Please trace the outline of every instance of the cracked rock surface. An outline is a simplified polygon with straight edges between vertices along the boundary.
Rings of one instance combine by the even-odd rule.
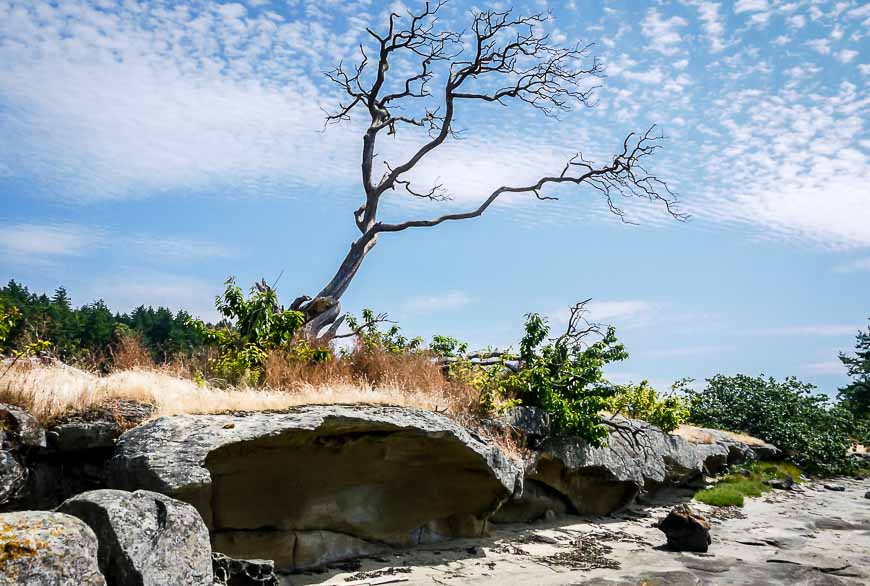
[[[496,447],[442,415],[416,409],[376,406],[308,406],[281,413],[176,416],[159,418],[128,431],[121,437],[109,468],[109,485],[124,489],[149,489],[193,504],[210,528],[214,549],[233,557],[274,559],[277,569],[299,569],[371,553],[391,547],[424,544],[457,537],[480,536],[485,532],[487,520],[506,499],[522,491],[522,470]]]

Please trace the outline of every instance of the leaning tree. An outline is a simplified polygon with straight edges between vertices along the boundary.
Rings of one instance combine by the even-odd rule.
[[[515,15],[512,10],[472,12],[470,31],[444,30],[437,15],[447,1],[427,2],[421,11],[389,15],[386,33],[367,29],[374,49],[359,45],[359,58],[352,67],[341,63],[326,75],[347,98],[327,114],[327,124],[346,122],[359,110],[368,120],[362,138],[361,176],[364,200],[353,214],[359,234],[332,279],[315,298],[299,296],[290,307],[304,311],[310,333],[334,335],[341,322],[339,301],[381,235],[479,217],[503,194],[529,194],[541,200],[557,199],[544,193],[545,188],[562,185],[584,186],[601,193],[610,211],[624,219],[617,197],[639,197],[661,203],[672,217],[684,218],[675,207],[676,199],[665,183],[644,168],[645,160],[660,148],[661,136],[652,129],[626,137],[616,155],[603,164],[594,164],[578,152],[559,169],[549,170],[531,185],[505,185],[494,190],[474,209],[427,218],[390,223],[379,220],[379,207],[385,194],[398,191],[410,197],[435,201],[448,199],[440,186],[418,189],[409,178],[412,170],[450,139],[457,138],[456,112],[468,103],[521,103],[552,117],[579,105],[591,106],[596,85],[590,82],[602,77],[603,67],[590,53],[591,46],[556,47],[543,29],[549,14]],[[421,143],[399,162],[384,161],[384,174],[375,172],[377,139],[383,134],[394,135],[412,128],[422,135]]]

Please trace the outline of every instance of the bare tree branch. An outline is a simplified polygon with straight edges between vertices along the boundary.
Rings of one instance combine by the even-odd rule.
[[[664,204],[668,213],[677,220],[684,220],[689,217],[676,209],[676,198],[665,182],[653,175],[646,173],[641,162],[661,147],[658,143],[664,136],[652,134],[656,127],[652,127],[633,142],[634,133],[626,138],[622,152],[614,157],[608,165],[596,168],[579,154],[570,159],[560,175],[543,177],[532,185],[517,187],[504,186],[497,189],[476,209],[466,212],[446,214],[432,220],[414,220],[393,224],[378,223],[372,229],[377,232],[396,232],[418,227],[432,227],[444,222],[474,218],[480,216],[504,193],[533,193],[541,200],[540,190],[547,185],[572,184],[576,185],[585,184],[603,194],[611,211],[625,221],[625,212],[614,204],[614,197],[637,197]]]
[[[591,55],[592,44],[557,47],[543,28],[551,16],[547,13],[516,15],[511,9],[473,12],[469,31],[456,31],[442,27],[438,17],[448,0],[433,0],[406,14],[389,13],[384,30],[367,29],[370,43],[360,46],[358,62],[351,67],[342,62],[325,76],[337,86],[342,96],[335,110],[327,114],[326,125],[348,121],[358,110],[369,118],[362,138],[361,177],[365,199],[352,215],[360,234],[332,279],[316,297],[340,298],[381,233],[436,226],[445,222],[479,217],[504,193],[527,193],[542,201],[557,200],[559,193],[548,193],[547,188],[570,185],[587,187],[602,195],[610,211],[627,222],[621,203],[632,197],[660,203],[673,218],[683,221],[687,217],[676,208],[676,198],[664,181],[646,169],[645,162],[659,149],[662,137],[651,128],[641,135],[629,134],[621,151],[605,164],[595,165],[580,153],[569,159],[558,174],[544,175],[532,185],[498,187],[475,210],[385,224],[378,219],[380,200],[387,191],[399,191],[409,197],[439,202],[449,199],[441,184],[425,189],[415,187],[406,175],[449,139],[458,137],[455,120],[457,109],[470,102],[527,105],[552,118],[581,107],[594,106],[594,95],[604,71],[599,61]],[[377,180],[373,174],[377,139],[385,130],[388,137],[406,131],[424,134],[405,160],[392,164],[385,162],[387,171]]]

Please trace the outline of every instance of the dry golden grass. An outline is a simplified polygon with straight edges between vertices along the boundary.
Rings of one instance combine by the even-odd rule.
[[[92,410],[115,400],[130,400],[155,406],[153,416],[181,414],[276,410],[307,404],[386,404],[415,407],[441,411],[450,410],[450,395],[402,388],[394,385],[374,386],[344,382],[320,385],[300,384],[291,389],[216,388],[211,386],[199,386],[191,380],[179,378],[159,369],[136,368],[101,376],[60,364],[48,365],[26,363],[14,366],[0,381],[0,402],[14,403],[27,409],[45,423],[67,414]]]
[[[679,426],[672,434],[679,436],[693,443],[700,444],[710,444],[714,442],[714,437],[709,433],[698,427],[683,424]],[[764,441],[746,434],[721,430],[721,433],[733,439],[744,443],[750,446],[756,446],[764,444]]]
[[[118,401],[133,401],[153,406],[152,418],[164,415],[220,413],[230,411],[252,412],[278,410],[313,404],[376,404],[420,408],[441,413],[489,438],[511,457],[521,459],[524,453],[523,442],[508,430],[502,433],[482,426],[476,412],[477,396],[473,389],[447,382],[438,370],[440,385],[430,369],[422,378],[430,384],[417,388],[404,385],[421,379],[409,365],[394,372],[384,371],[383,384],[371,385],[342,370],[348,368],[347,364],[327,366],[303,373],[311,382],[300,381],[295,376],[284,380],[293,384],[282,388],[222,388],[198,385],[191,380],[176,375],[177,366],[162,369],[151,367],[118,370],[103,376],[58,363],[50,364],[23,362],[10,369],[0,380],[0,401],[20,405],[46,425],[64,416],[102,409]]]
[[[672,432],[672,435],[676,435],[696,444],[710,444],[714,443],[714,437],[709,433],[697,427],[689,425],[681,424],[677,429]]]

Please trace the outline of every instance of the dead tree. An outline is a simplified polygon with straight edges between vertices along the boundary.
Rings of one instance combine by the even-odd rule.
[[[576,105],[591,106],[596,85],[588,83],[602,76],[602,65],[590,55],[591,44],[562,48],[553,45],[542,29],[549,14],[514,15],[512,10],[473,12],[469,32],[441,30],[437,14],[447,1],[427,2],[423,10],[405,15],[390,13],[386,33],[368,29],[375,51],[359,46],[360,59],[351,67],[341,63],[327,75],[347,98],[327,115],[327,124],[348,121],[357,110],[365,113],[368,124],[362,138],[361,175],[364,201],[353,213],[359,234],[332,279],[315,298],[301,297],[293,305],[306,312],[310,331],[316,334],[332,323],[327,333],[333,335],[339,326],[340,299],[381,235],[479,217],[503,194],[529,194],[540,200],[557,199],[543,191],[550,186],[585,186],[601,194],[612,212],[626,221],[617,198],[640,197],[663,204],[669,215],[681,220],[683,216],[675,207],[676,199],[665,183],[644,168],[645,161],[659,149],[662,136],[651,130],[627,136],[616,154],[604,164],[595,165],[578,152],[560,168],[544,174],[531,185],[497,187],[475,209],[389,224],[378,220],[379,205],[385,193],[398,190],[410,197],[436,202],[449,199],[440,185],[424,188],[414,187],[407,176],[423,160],[451,138],[457,137],[455,114],[467,102],[486,102],[504,105],[519,101],[551,117],[572,110]],[[414,129],[424,134],[420,146],[404,160],[397,163],[385,162],[386,171],[378,178],[374,169],[377,139],[384,132],[390,135]],[[393,71],[406,68],[389,66],[412,62],[417,72],[394,80]]]

